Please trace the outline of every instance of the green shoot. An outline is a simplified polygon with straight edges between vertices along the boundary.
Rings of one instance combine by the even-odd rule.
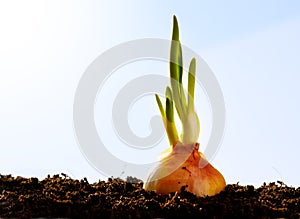
[[[188,81],[188,112],[190,113],[194,111],[194,99],[195,81],[196,65],[196,61],[194,57],[191,61],[189,68]]]
[[[155,94],[156,100],[159,107],[159,108],[162,118],[165,118],[166,117],[165,112],[159,97],[157,94]]]
[[[179,32],[178,23],[176,18],[174,15],[173,20],[173,29],[171,46],[170,55],[170,78],[171,88],[169,87],[166,88],[166,110],[164,110],[161,102],[157,94],[156,96],[156,100],[160,110],[168,136],[171,145],[173,145],[179,141],[180,141],[184,144],[195,143],[199,137],[200,129],[200,125],[198,117],[194,109],[194,98],[195,84],[196,62],[195,58],[192,59],[189,67],[187,101],[186,96],[183,86],[182,81],[183,70],[182,51],[181,44],[179,38]],[[182,133],[180,139],[178,136],[176,126],[175,127],[173,104],[182,123]]]
[[[175,124],[174,116],[173,103],[172,93],[170,88],[168,87],[167,86],[166,93],[166,107],[165,111],[158,95],[156,94],[155,93],[156,100],[160,110],[164,123],[165,128],[167,133],[170,144],[173,145],[177,143],[179,139],[177,131]]]

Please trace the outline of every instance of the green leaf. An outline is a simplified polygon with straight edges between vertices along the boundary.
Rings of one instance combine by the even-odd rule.
[[[166,99],[166,117],[170,122],[174,122],[174,118],[173,101],[173,97],[171,88],[168,86],[167,85],[165,93]]]
[[[177,19],[175,15],[173,15],[173,27],[172,40],[176,40],[179,41],[179,32],[178,23]]]
[[[165,124],[166,130],[170,144],[171,145],[173,145],[178,142],[179,139],[177,130],[174,122],[172,122],[166,121],[166,126]]]
[[[197,59],[193,58],[190,63],[189,69],[188,80],[188,109],[189,113],[193,111],[194,111],[194,99],[195,83],[196,65],[196,60]]]
[[[187,113],[187,109],[188,105],[187,104],[185,92],[182,84],[180,84],[179,91],[180,95],[180,99],[181,105],[184,115]]]
[[[176,109],[178,113],[180,119],[183,119],[185,111],[186,105],[185,107],[186,103],[185,96],[183,92],[182,81],[182,75],[183,71],[182,64],[182,50],[181,45],[179,39],[179,30],[178,23],[176,17],[177,16],[173,16],[173,27],[172,38],[170,54],[170,69],[171,85],[173,92],[174,100]]]
[[[174,117],[173,104],[172,100],[170,100],[167,96],[166,101],[166,117],[168,121],[173,122],[174,122]]]
[[[179,30],[178,23],[175,15],[173,18],[173,29],[171,46],[170,57],[170,63],[171,77],[180,83],[182,83],[182,50],[181,45],[179,39]]]
[[[162,117],[165,118],[166,117],[164,109],[159,97],[156,93],[155,95],[156,101],[157,103]]]
[[[168,98],[172,101],[173,101],[173,97],[171,88],[168,86],[167,85],[165,93],[166,97],[167,98]]]

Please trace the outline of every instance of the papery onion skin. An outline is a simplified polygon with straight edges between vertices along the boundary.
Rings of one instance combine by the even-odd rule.
[[[144,190],[154,191],[159,194],[167,194],[171,192],[180,192],[184,186],[185,190],[202,197],[215,195],[219,193],[225,188],[226,184],[225,180],[222,174],[207,161],[202,153],[198,151],[199,147],[199,143],[187,145],[183,145],[179,143],[173,149],[171,153],[161,160],[159,165],[153,170],[144,186]]]

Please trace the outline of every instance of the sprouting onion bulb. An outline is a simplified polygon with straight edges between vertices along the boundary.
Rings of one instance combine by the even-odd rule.
[[[218,193],[224,189],[226,185],[223,175],[208,162],[202,153],[198,151],[200,145],[197,141],[200,133],[200,122],[194,106],[195,79],[196,67],[196,61],[194,57],[190,63],[188,75],[188,88],[186,93],[183,87],[182,80],[183,69],[182,64],[182,50],[179,38],[179,32],[178,23],[175,15],[173,18],[173,29],[170,56],[170,84],[172,85],[167,87],[165,93],[165,109],[157,93],[155,96],[163,121],[170,144],[170,152],[162,159],[157,167],[153,170],[144,186],[145,190],[151,190],[161,194],[165,194],[182,190],[182,188],[199,196],[214,195]],[[174,117],[175,112],[176,112],[182,124],[182,134],[178,135]]]

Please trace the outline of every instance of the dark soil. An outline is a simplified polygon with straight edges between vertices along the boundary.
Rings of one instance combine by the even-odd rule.
[[[0,217],[9,218],[55,217],[80,218],[300,218],[300,188],[289,187],[279,181],[276,183],[265,184],[258,188],[251,186],[242,186],[237,184],[227,185],[224,191],[217,195],[212,197],[200,198],[183,190],[179,193],[172,193],[168,195],[159,195],[154,192],[147,192],[142,189],[143,182],[135,178],[130,177],[125,181],[118,179],[109,179],[108,182],[101,181],[90,185],[86,179],[80,180],[75,180],[70,178],[64,174],[48,177],[41,181],[36,178],[13,177],[9,175],[0,175]]]

